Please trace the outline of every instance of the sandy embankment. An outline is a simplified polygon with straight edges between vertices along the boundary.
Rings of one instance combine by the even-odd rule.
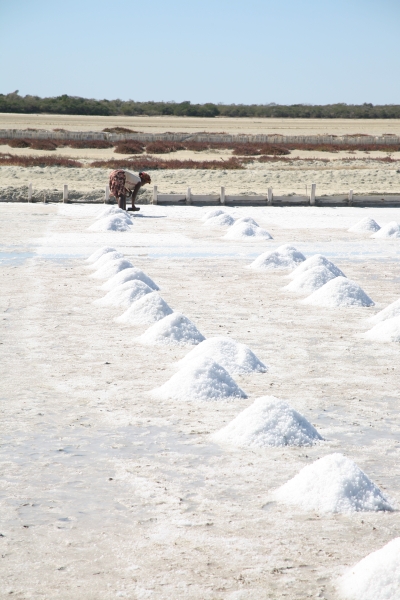
[[[301,119],[237,118],[152,117],[114,117],[92,116],[58,115],[33,115],[0,113],[0,129],[18,129],[35,128],[52,130],[56,128],[60,128],[72,131],[101,131],[107,127],[126,127],[134,130],[148,133],[175,132],[186,132],[190,133],[203,132],[215,133],[222,132],[233,134],[271,134],[275,133],[283,135],[318,135],[329,134],[340,135],[361,133],[379,136],[386,133],[390,133],[400,135],[400,119]]]

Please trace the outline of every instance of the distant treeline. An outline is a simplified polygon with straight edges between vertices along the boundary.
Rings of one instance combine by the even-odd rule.
[[[97,100],[65,95],[56,97],[42,98],[35,96],[20,96],[17,92],[5,95],[0,93],[0,113],[47,113],[54,114],[77,115],[120,116],[158,116],[162,115],[204,117],[258,117],[281,118],[334,118],[357,119],[385,119],[400,118],[400,105],[374,105],[370,103],[365,103],[361,105],[350,105],[343,103],[324,105],[315,105],[297,104],[291,105],[265,104],[261,105],[227,104],[193,104],[189,101],[179,103],[173,102],[142,102],[115,100]]]

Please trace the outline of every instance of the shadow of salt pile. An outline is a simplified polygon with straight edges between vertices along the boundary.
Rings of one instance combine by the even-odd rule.
[[[271,497],[276,501],[289,505],[295,505],[304,510],[313,510],[322,513],[345,513],[361,511],[390,511],[394,510],[390,502],[381,491],[355,463],[340,453],[335,453],[326,456],[305,467],[293,478],[272,493]]]
[[[311,423],[302,415],[296,411],[287,403],[272,396],[265,396],[256,399],[252,404],[240,413],[227,425],[217,432],[211,435],[212,441],[223,444],[244,448],[280,447],[285,446],[310,446],[323,439]]]

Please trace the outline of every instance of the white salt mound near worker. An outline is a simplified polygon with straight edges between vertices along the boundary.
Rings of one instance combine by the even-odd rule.
[[[323,439],[318,432],[308,420],[295,410],[287,403],[272,396],[265,396],[257,399],[226,426],[211,436],[214,441],[240,447],[258,448],[270,446],[274,447],[289,446],[310,446]]]
[[[373,218],[365,217],[347,230],[350,232],[377,232],[381,228],[377,222]]]
[[[141,270],[132,266],[131,268],[125,269],[116,275],[114,276],[101,286],[101,289],[110,290],[131,280],[139,280],[147,284],[151,288],[156,291],[160,289],[151,278]]]
[[[97,306],[120,306],[126,308],[130,306],[131,304],[145,295],[152,293],[153,290],[143,282],[138,280],[132,280],[134,281],[129,281],[115,288],[109,292],[102,298],[94,301],[93,304]]]
[[[274,492],[273,497],[284,504],[296,505],[305,510],[316,511],[323,513],[343,513],[361,511],[389,511],[393,510],[389,501],[380,490],[354,462],[339,453],[334,453],[324,457],[305,467],[293,478]]]
[[[383,226],[375,233],[370,237],[375,238],[400,238],[400,224],[395,221],[393,221]]]
[[[208,220],[208,219],[217,217],[220,215],[229,214],[224,211],[225,210],[217,209],[213,209],[211,210],[206,212],[202,219],[204,221]]]
[[[219,336],[217,337],[209,338],[203,341],[189,352],[186,356],[177,363],[179,368],[183,368],[202,357],[210,358],[226,369],[230,375],[241,374],[246,374],[256,372],[264,373],[268,370],[267,366],[259,360],[249,347],[228,337]]]
[[[113,231],[124,232],[129,230],[133,222],[128,216],[124,217],[119,215],[112,215],[100,219],[91,225],[88,229],[90,231]]]
[[[130,216],[125,213],[127,212],[117,206],[111,206],[101,210],[96,216],[96,220],[100,219],[114,215],[120,216],[123,218],[129,217]]]
[[[114,261],[120,259],[124,259],[124,255],[121,253],[117,251],[113,251],[106,253],[97,259],[97,261],[87,266],[86,268],[95,271],[102,267],[102,266],[108,262]]]
[[[247,398],[246,394],[236,383],[225,369],[213,360],[206,358],[202,358],[182,369],[174,375],[162,386],[153,390],[151,394],[156,397],[165,400],[170,399],[186,401],[194,400],[199,401],[231,400],[238,398]]]
[[[358,284],[344,277],[336,277],[324,285],[301,302],[312,305],[332,308],[339,307],[369,307],[375,305],[372,300],[362,289]]]
[[[400,299],[398,299],[376,314],[369,319],[371,323],[378,323],[388,319],[390,319],[400,315]]]
[[[108,261],[103,265],[94,273],[89,276],[96,279],[109,279],[124,269],[133,268],[132,264],[129,260],[125,259],[118,259],[116,260]]]
[[[229,228],[227,232],[223,237],[226,239],[230,239],[239,240],[239,239],[246,240],[250,239],[253,240],[269,240],[273,239],[270,233],[264,229],[258,226],[251,223],[245,222],[236,222]]]
[[[241,217],[236,220],[236,223],[249,223],[255,226],[255,227],[259,227],[259,224],[251,217]]]
[[[400,342],[400,315],[395,317],[388,319],[378,323],[370,330],[363,334],[363,337],[374,341],[385,342]]]
[[[302,262],[289,274],[286,276],[292,279],[296,278],[303,273],[308,270],[314,269],[316,267],[325,267],[331,271],[336,277],[345,277],[345,274],[337,266],[324,256],[320,254],[315,254]]]
[[[151,324],[156,322],[173,313],[173,311],[161,296],[156,292],[152,292],[135,301],[121,316],[114,319],[115,322],[126,323],[133,325],[146,324]]]
[[[226,213],[224,213],[217,216],[210,218],[205,221],[203,225],[210,229],[220,227],[230,227],[235,223],[235,219],[230,215]]]
[[[305,293],[310,294],[320,288],[332,279],[336,277],[332,272],[324,266],[320,266],[307,270],[299,275],[292,281],[288,285],[283,288],[284,289],[298,293]]]
[[[250,268],[258,270],[279,270],[292,269],[305,260],[305,256],[294,247],[290,245],[282,245],[275,250],[266,252],[257,257],[249,266]]]
[[[205,339],[196,327],[193,322],[182,314],[177,312],[172,313],[157,322],[152,326],[141,336],[138,339],[141,343],[149,345],[176,345],[180,346],[191,345],[197,345]]]
[[[355,565],[347,570],[338,582],[338,590],[340,593],[340,597],[346,600],[399,600],[400,596],[400,537],[394,539],[378,550],[373,552],[368,555]]]
[[[111,252],[116,252],[116,248],[107,247],[107,246],[101,248],[97,250],[87,258],[85,262],[90,263],[94,263],[104,255]]]

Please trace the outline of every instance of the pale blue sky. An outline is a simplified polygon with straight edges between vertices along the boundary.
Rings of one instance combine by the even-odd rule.
[[[400,102],[400,0],[228,0],[145,0],[0,0],[0,93],[8,93],[18,89],[22,95],[56,96],[64,93],[92,98],[239,103],[301,103],[322,104],[334,102],[386,104]]]

